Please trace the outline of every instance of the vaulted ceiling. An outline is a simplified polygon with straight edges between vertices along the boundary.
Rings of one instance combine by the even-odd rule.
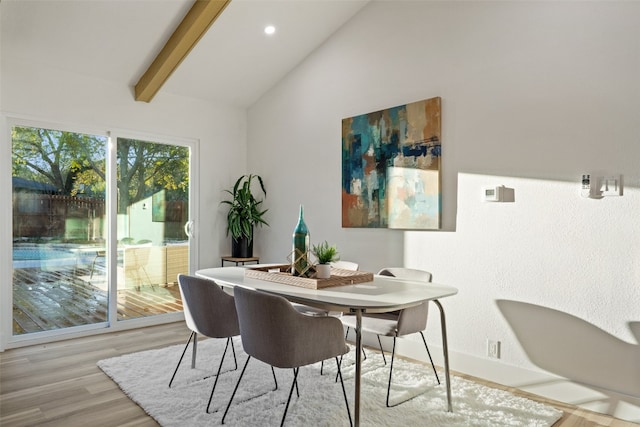
[[[205,99],[213,102],[242,107],[250,106],[362,8],[370,0],[232,0],[162,87],[156,97],[166,93]],[[2,52],[4,60],[17,59],[36,61],[45,66],[116,82],[131,88],[133,100],[133,88],[148,68],[193,4],[191,0],[2,0]],[[268,37],[263,30],[268,24],[276,26],[276,33]]]

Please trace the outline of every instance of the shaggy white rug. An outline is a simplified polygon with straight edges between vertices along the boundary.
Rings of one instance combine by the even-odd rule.
[[[561,417],[562,411],[500,390],[487,387],[452,375],[453,413],[446,412],[446,390],[444,384],[438,386],[430,366],[411,363],[400,359],[395,360],[391,404],[413,398],[393,408],[386,408],[385,403],[389,366],[383,364],[381,354],[369,350],[362,369],[360,422],[362,426],[391,426],[395,425],[428,426],[492,427],[505,426],[550,426]],[[198,342],[197,369],[191,369],[191,347],[187,352],[170,390],[168,383],[182,351],[182,345],[130,354],[100,361],[97,365],[117,383],[122,390],[162,426],[200,426],[219,425],[227,403],[246,359],[239,337],[234,340],[238,362],[238,370],[233,370],[233,360],[230,350],[225,360],[212,403],[212,413],[206,414],[205,409],[225,343],[225,339],[206,339]],[[237,426],[252,426],[279,425],[293,376],[292,370],[275,369],[279,388],[274,392],[274,382],[269,366],[253,358],[249,363],[224,425]],[[320,363],[301,368],[298,379],[300,396],[293,395],[286,420],[287,426],[349,426],[341,385],[335,382],[336,364],[331,360],[324,363],[324,375],[320,376]],[[353,397],[355,368],[353,349],[345,358],[342,366],[350,409],[354,409]],[[444,373],[439,371],[440,378],[444,382]]]

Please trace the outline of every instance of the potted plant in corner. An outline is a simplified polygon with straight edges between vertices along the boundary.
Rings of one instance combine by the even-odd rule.
[[[234,185],[232,190],[223,190],[231,195],[231,199],[220,202],[229,205],[229,210],[227,214],[227,236],[231,233],[232,241],[232,256],[240,258],[248,258],[253,256],[253,229],[255,225],[270,225],[262,218],[268,209],[261,210],[262,199],[258,200],[252,192],[252,183],[256,178],[263,193],[266,198],[266,191],[261,176],[249,174],[241,176]]]
[[[330,263],[339,260],[337,249],[335,246],[331,246],[325,241],[317,245],[312,245],[312,252],[319,262],[316,266],[316,278],[321,279],[330,278],[331,267]]]

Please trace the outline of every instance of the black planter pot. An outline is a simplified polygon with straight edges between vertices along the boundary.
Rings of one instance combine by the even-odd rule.
[[[238,239],[232,239],[232,257],[241,258],[249,258],[253,257],[253,238],[250,242],[246,237],[241,237]]]

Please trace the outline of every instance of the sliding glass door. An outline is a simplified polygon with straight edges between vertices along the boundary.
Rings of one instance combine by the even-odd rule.
[[[107,136],[25,126],[13,126],[11,130],[12,142],[12,205],[13,329],[13,335],[19,335],[98,323],[107,322],[109,303],[103,265],[106,245],[106,186],[105,175]]]
[[[118,266],[117,270],[118,320],[137,318],[182,310],[179,290],[177,284],[177,274],[189,272],[189,238],[187,234],[189,217],[189,148],[134,139],[116,138],[117,184],[117,250]]]
[[[192,169],[189,163],[194,144],[128,138],[26,125],[12,125],[11,129],[12,147],[12,281],[11,288],[13,319],[11,336],[23,339],[33,334],[45,336],[73,328],[90,329],[116,326],[119,322],[181,312],[182,306],[176,275],[190,272],[191,246],[190,226]]]

